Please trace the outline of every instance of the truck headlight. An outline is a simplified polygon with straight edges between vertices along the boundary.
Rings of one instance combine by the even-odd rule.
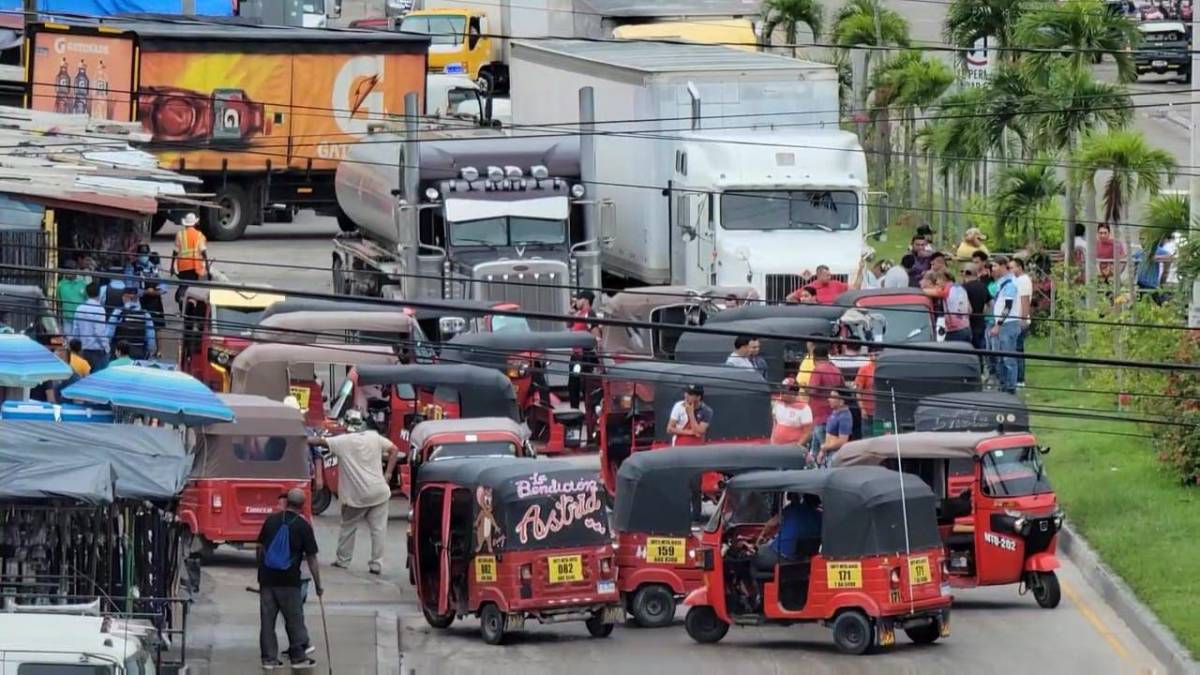
[[[426,198],[431,202],[437,201],[440,195],[439,191],[435,187],[430,187],[426,189],[425,194]]]
[[[576,184],[571,187],[571,194],[573,198],[578,199],[583,198],[586,192],[584,185],[580,184]]]

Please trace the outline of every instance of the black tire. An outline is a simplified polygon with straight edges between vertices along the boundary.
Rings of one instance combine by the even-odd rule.
[[[455,619],[454,611],[444,615],[438,615],[426,607],[422,607],[422,612],[427,623],[434,628],[443,629],[450,627],[453,623]]]
[[[667,586],[660,584],[647,584],[639,588],[632,598],[630,605],[630,613],[638,624],[643,627],[652,628],[666,627],[672,624],[675,616],[676,600],[673,591]]]
[[[313,493],[312,500],[312,512],[314,516],[321,515],[331,506],[333,499],[333,494],[327,487],[323,487],[322,489]]]
[[[346,287],[346,276],[343,263],[341,257],[335,254],[333,257],[331,266],[332,276],[332,290],[335,295],[344,295],[348,294]]]
[[[931,644],[937,641],[940,637],[940,629],[937,621],[932,621],[927,624],[904,629],[906,634],[911,641],[917,644]]]
[[[240,184],[228,182],[223,185],[215,185],[213,202],[219,205],[219,209],[207,209],[204,224],[204,230],[208,237],[218,241],[234,241],[240,238],[253,220],[253,204],[247,191]]]
[[[482,69],[476,79],[476,83],[480,90],[480,95],[485,97],[489,94],[495,94],[496,80],[494,73],[490,70],[486,69]]]
[[[711,606],[693,606],[687,613],[685,617],[685,628],[689,636],[698,643],[709,644],[719,642],[728,632],[730,625],[719,618]]]
[[[167,220],[166,214],[157,213],[152,216],[150,230],[152,236],[157,234],[165,227]]]
[[[615,624],[611,622],[605,622],[602,610],[601,612],[594,612],[591,617],[586,620],[585,624],[588,631],[591,636],[597,638],[605,638],[610,636],[614,630]]]
[[[842,653],[860,655],[868,651],[874,645],[874,632],[872,624],[868,617],[860,610],[849,610],[838,615],[833,624],[833,637],[835,644]]]
[[[1061,602],[1061,588],[1055,572],[1035,572],[1030,574],[1028,583],[1038,605],[1043,608],[1050,609],[1056,608]]]
[[[282,209],[276,210],[274,218],[275,222],[280,223],[293,223],[295,214],[295,210],[289,207]]]
[[[354,232],[358,229],[356,223],[352,220],[344,213],[339,210],[337,214],[337,223],[341,232],[348,233]]]
[[[480,610],[480,622],[481,636],[485,643],[493,645],[500,645],[504,643],[505,637],[505,617],[496,604],[487,602]]]

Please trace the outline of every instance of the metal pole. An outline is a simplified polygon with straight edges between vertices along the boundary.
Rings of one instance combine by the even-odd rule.
[[[594,131],[595,127],[594,89],[586,85],[578,90],[580,129],[580,160],[581,180],[589,192],[593,192],[596,186],[595,139]],[[581,241],[591,241],[596,239],[595,208],[583,208],[583,231]]]

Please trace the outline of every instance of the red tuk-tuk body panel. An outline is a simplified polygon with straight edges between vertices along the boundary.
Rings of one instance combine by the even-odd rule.
[[[686,594],[703,584],[703,570],[695,553],[700,544],[696,536],[666,537],[650,535],[644,533],[618,532],[617,547],[618,589],[624,593],[632,593],[645,584],[653,583],[668,585],[676,595]]]
[[[469,609],[476,612],[487,599],[498,596],[505,598],[508,611],[518,612],[545,608],[615,603],[620,599],[615,587],[601,591],[598,582],[614,582],[616,574],[612,561],[613,553],[610,546],[508,551],[495,559],[495,582],[479,582],[478,555],[473,561],[469,591]],[[581,563],[581,579],[574,581],[551,582],[553,559],[567,558],[579,556]],[[608,573],[602,572],[602,560],[608,560]],[[530,578],[526,578],[523,568],[529,570]]]
[[[279,510],[279,496],[294,488],[304,490],[306,498],[303,514],[311,521],[310,481],[282,480],[192,479],[180,495],[179,513],[195,534],[215,543],[246,543],[256,541],[263,523],[269,515]]]

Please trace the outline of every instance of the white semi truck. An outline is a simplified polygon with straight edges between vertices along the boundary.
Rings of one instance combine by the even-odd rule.
[[[838,129],[838,77],[833,66],[718,46],[653,43],[606,43],[550,40],[513,43],[511,64],[513,124],[544,126],[543,133],[580,131],[583,135],[582,179],[594,199],[615,204],[614,217],[600,219],[598,236],[605,243],[601,257],[603,271],[637,284],[752,286],[768,301],[780,301],[798,285],[800,272],[825,264],[842,280],[855,273],[865,249],[868,181],[865,156],[855,135]],[[594,125],[581,122],[580,89],[589,88],[594,104]]]

